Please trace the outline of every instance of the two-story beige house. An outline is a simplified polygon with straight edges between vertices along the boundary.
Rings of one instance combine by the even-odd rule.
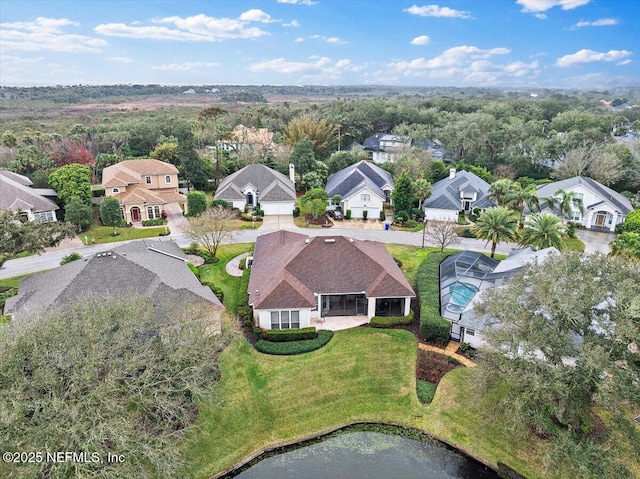
[[[103,170],[102,181],[106,196],[111,196],[117,199],[120,203],[124,220],[133,223],[149,219],[161,218],[167,205],[178,204],[186,214],[186,196],[179,193],[178,184],[178,170],[174,165],[154,159],[137,159],[135,160],[127,160],[108,167]]]

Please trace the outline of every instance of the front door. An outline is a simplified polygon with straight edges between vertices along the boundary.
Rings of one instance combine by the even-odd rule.
[[[595,225],[595,226],[600,227],[604,227],[606,219],[607,213],[601,211],[596,214]]]
[[[137,207],[133,207],[130,212],[131,212],[132,221],[140,221],[140,209]]]
[[[470,205],[471,202],[465,200],[463,204],[463,209],[465,212],[469,212],[471,208]]]
[[[250,193],[246,195],[246,204],[250,206],[253,206],[254,204],[253,199],[253,195],[254,194]]]

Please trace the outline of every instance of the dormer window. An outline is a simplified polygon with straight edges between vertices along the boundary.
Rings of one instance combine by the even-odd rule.
[[[145,179],[146,184],[151,184],[152,182],[151,178],[150,176],[146,176]]]
[[[370,201],[370,195],[368,194],[361,194],[360,197],[361,201]]]
[[[119,193],[119,189],[117,188],[113,188],[112,191],[114,193]]]
[[[165,182],[166,184],[170,184],[171,182],[171,177],[170,175],[166,175],[165,178]]]

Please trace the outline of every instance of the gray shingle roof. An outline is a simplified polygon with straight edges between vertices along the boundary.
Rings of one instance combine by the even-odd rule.
[[[32,275],[21,280],[17,295],[7,302],[5,312],[18,316],[47,307],[72,303],[80,297],[87,295],[111,296],[116,298],[140,295],[151,297],[164,297],[167,291],[180,292],[174,296],[181,302],[196,298],[221,307],[221,303],[209,288],[202,285],[185,264],[186,257],[180,248],[173,242],[139,240],[117,247],[110,251],[72,262],[52,270]]]
[[[588,177],[577,176],[559,181],[542,185],[537,188],[537,197],[542,198],[551,197],[559,190],[567,191],[579,185],[581,185],[590,190],[599,197],[613,206],[624,215],[628,214],[633,208],[629,200],[619,193],[607,187]],[[585,209],[598,204],[591,205],[585,205]]]
[[[22,210],[33,210],[33,212],[55,211],[60,208],[54,202],[49,199],[42,196],[36,191],[30,188],[31,181],[27,178],[4,170],[0,170],[0,209],[4,209],[11,210],[16,212]]]
[[[433,184],[431,197],[424,201],[423,207],[428,208],[451,210],[460,210],[461,206],[460,192],[473,192],[477,193],[477,197],[472,206],[483,208],[495,206],[495,203],[487,198],[488,191],[490,187],[489,183],[483,180],[473,173],[465,171],[458,171],[453,179],[448,177]]]
[[[231,200],[235,200],[244,198],[242,191],[246,186],[251,185],[259,191],[258,201],[296,201],[296,196],[293,182],[286,176],[262,164],[251,164],[232,174],[223,179],[217,189],[213,199]]]
[[[330,198],[337,194],[345,198],[350,196],[365,186],[384,199],[385,197],[382,187],[386,184],[393,188],[394,183],[390,173],[374,164],[367,161],[361,161],[341,170],[333,174],[328,178],[325,190]]]
[[[412,288],[383,244],[373,241],[350,240],[342,236],[309,238],[305,235],[284,231],[278,231],[257,237],[249,286],[250,302],[256,309],[301,308],[312,308],[316,301],[314,294],[341,294],[365,292],[368,297],[400,297],[415,296]]]

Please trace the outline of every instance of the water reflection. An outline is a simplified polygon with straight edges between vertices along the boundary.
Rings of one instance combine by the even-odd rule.
[[[236,476],[239,479],[418,479],[493,479],[499,477],[493,471],[487,470],[477,463],[440,445],[429,445],[399,436],[373,432],[350,432],[298,449],[267,458]]]

